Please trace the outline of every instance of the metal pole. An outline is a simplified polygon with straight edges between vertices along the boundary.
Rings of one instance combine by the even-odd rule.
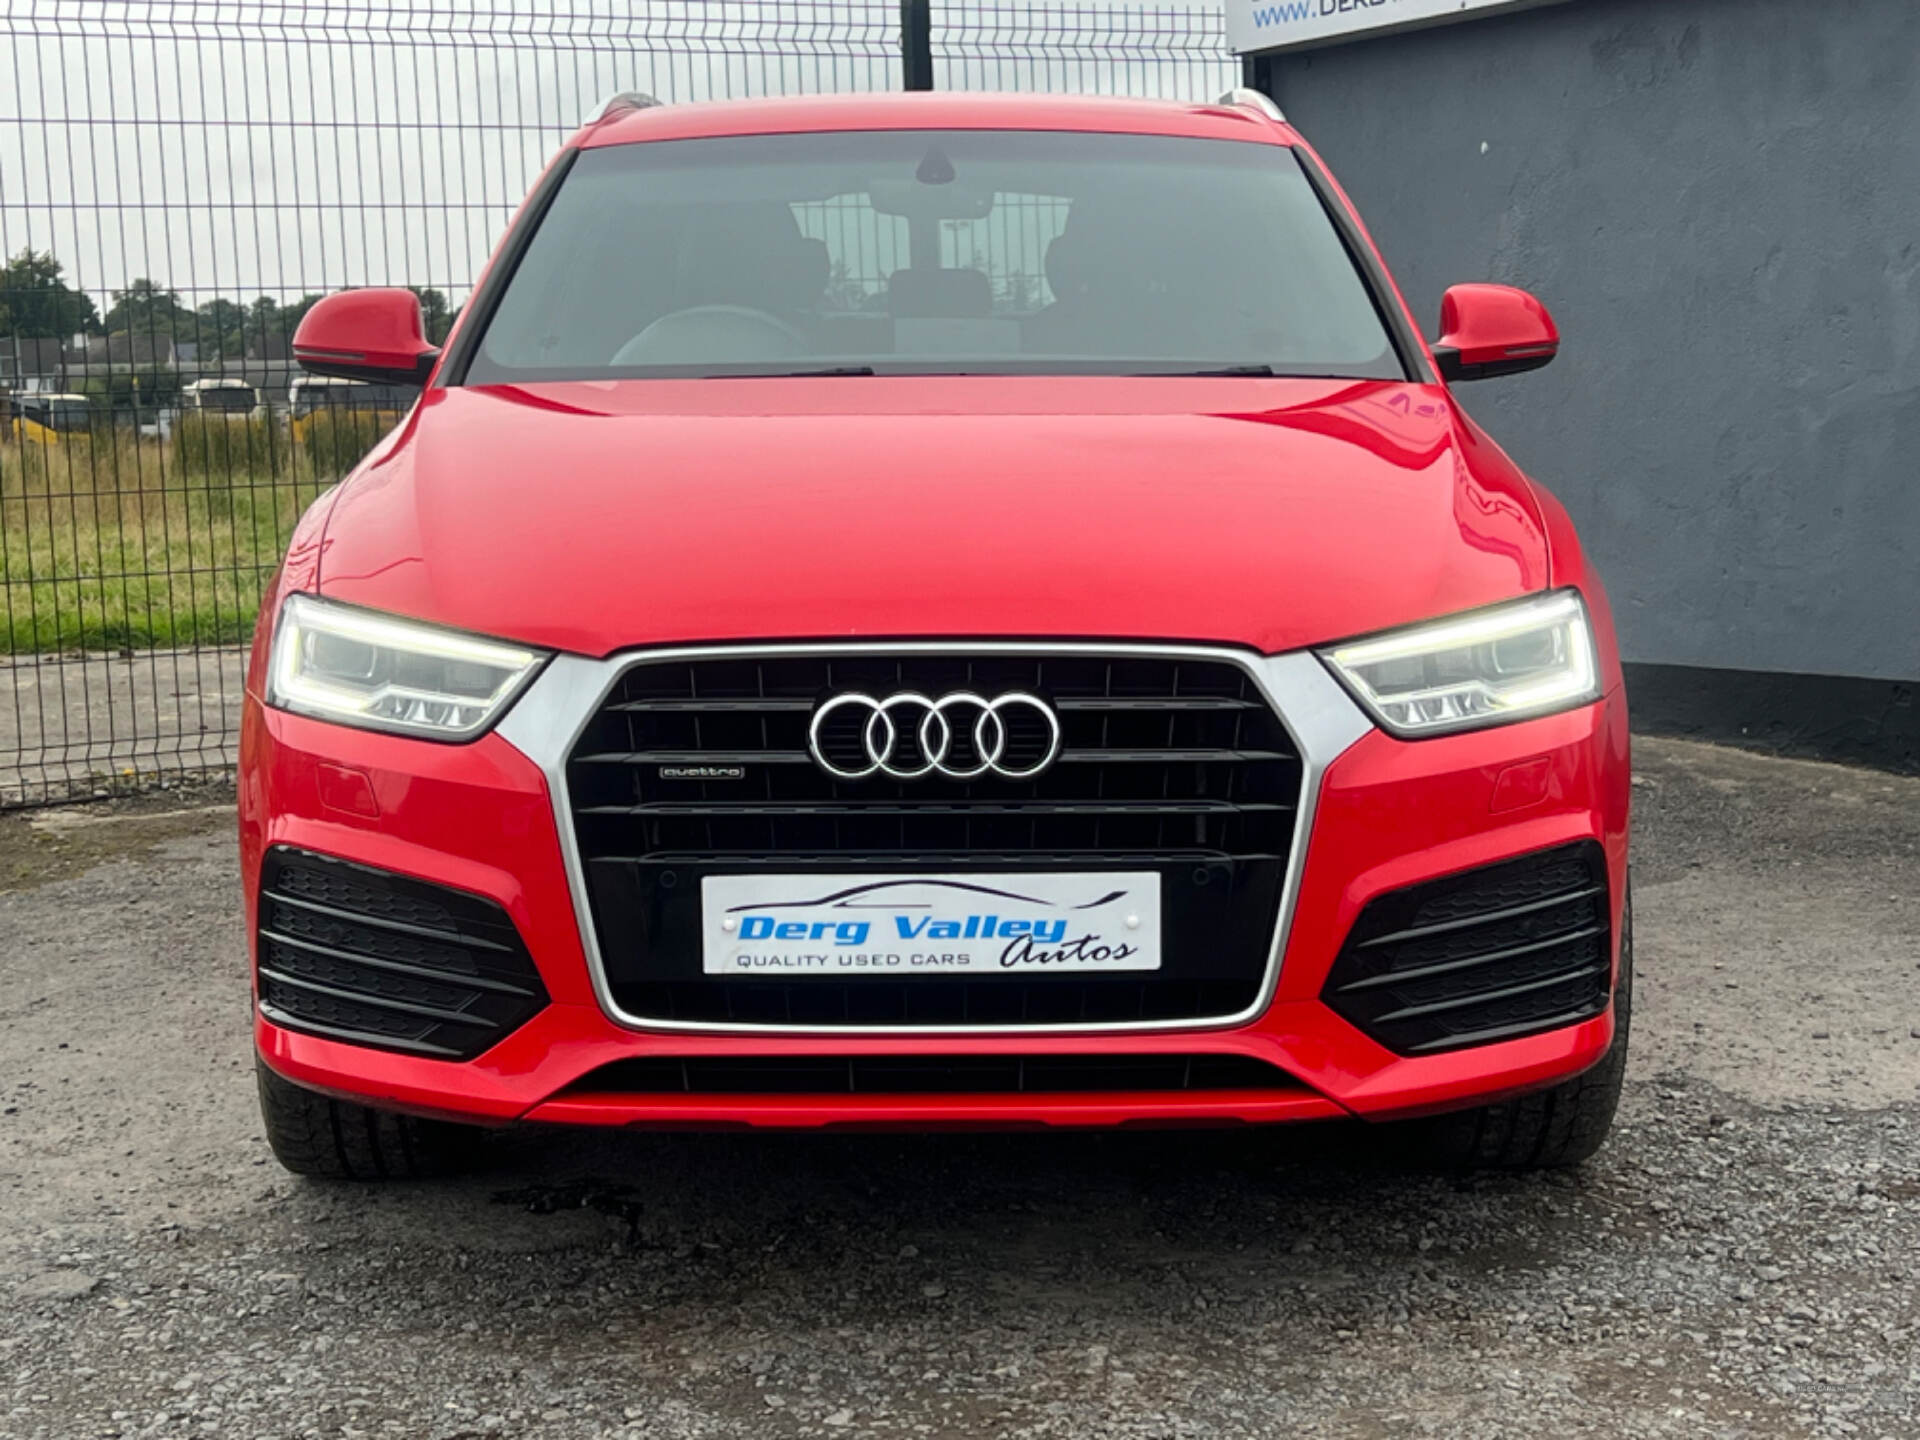
[[[908,91],[931,91],[934,87],[932,45],[932,0],[901,0],[901,35],[903,88]]]
[[[1274,58],[1270,55],[1258,54],[1249,54],[1242,57],[1243,85],[1259,91],[1279,103],[1279,98],[1275,92],[1276,79]]]

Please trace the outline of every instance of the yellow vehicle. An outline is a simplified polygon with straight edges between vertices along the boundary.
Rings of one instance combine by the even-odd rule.
[[[330,413],[340,416],[372,417],[381,432],[391,428],[413,405],[418,392],[410,387],[362,382],[330,377],[303,376],[292,381],[289,393],[289,428],[296,443],[304,443],[317,414]]]
[[[15,395],[12,399],[12,417],[8,426],[11,438],[26,443],[57,445],[76,437],[85,437],[89,432],[91,414],[89,397],[77,394],[36,394]]]

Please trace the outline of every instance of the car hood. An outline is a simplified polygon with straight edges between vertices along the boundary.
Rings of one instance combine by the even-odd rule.
[[[937,637],[1172,639],[1284,651],[1486,604],[1547,584],[1547,541],[1526,483],[1467,425],[1441,387],[1375,382],[1182,378],[824,378],[580,383],[436,389],[342,489],[327,524],[319,570],[324,595],[527,644],[597,656],[636,645],[705,641]]]

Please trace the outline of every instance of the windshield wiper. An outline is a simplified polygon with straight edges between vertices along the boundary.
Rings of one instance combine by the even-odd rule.
[[[870,377],[877,373],[872,366],[855,364],[785,371],[759,370],[729,370],[697,374],[694,378],[709,379],[730,379]]]
[[[1263,363],[1252,363],[1213,368],[1144,371],[1135,373],[1140,377],[1249,378],[1275,377],[1278,373],[1271,365]]]

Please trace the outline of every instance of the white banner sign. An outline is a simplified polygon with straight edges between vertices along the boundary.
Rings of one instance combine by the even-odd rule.
[[[1230,48],[1239,53],[1281,49],[1324,43],[1362,32],[1446,22],[1555,0],[1225,0]]]

